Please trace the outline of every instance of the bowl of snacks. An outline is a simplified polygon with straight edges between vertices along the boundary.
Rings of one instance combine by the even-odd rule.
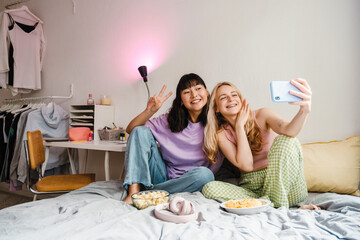
[[[141,210],[146,208],[150,206],[155,206],[159,204],[166,203],[169,201],[169,197],[170,195],[167,191],[161,190],[151,190],[147,191],[140,191],[142,192],[132,194],[131,196],[133,204],[137,209]]]
[[[231,200],[221,203],[221,208],[222,208],[229,212],[234,213],[241,215],[248,214],[253,214],[261,212],[267,210],[270,205],[271,205],[271,201],[263,199],[243,199],[239,200]]]

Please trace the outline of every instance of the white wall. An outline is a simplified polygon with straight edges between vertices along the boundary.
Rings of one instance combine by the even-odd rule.
[[[116,110],[116,124],[125,127],[132,118],[145,108],[147,99],[146,87],[140,79],[136,68],[144,63],[149,66],[149,86],[152,94],[158,92],[163,84],[167,84],[169,90],[174,91],[179,78],[185,73],[194,72],[200,75],[206,82],[210,90],[219,81],[232,81],[237,85],[254,109],[265,106],[275,109],[279,114],[289,119],[296,113],[298,107],[270,102],[269,82],[273,80],[289,80],[296,77],[306,78],[310,82],[313,93],[312,113],[299,138],[301,142],[328,141],[360,134],[360,91],[360,14],[360,0],[297,0],[293,1],[283,0],[226,0],[179,0],[175,1],[163,0],[75,0],[77,13],[73,14],[73,4],[71,0],[30,0],[25,3],[33,13],[43,20],[47,49],[43,70],[43,89],[30,95],[21,96],[69,95],[69,84],[74,83],[75,96],[69,101],[58,101],[65,109],[71,104],[85,104],[88,93],[93,93],[97,102],[102,94],[110,95]],[[174,97],[170,98],[162,108],[161,113],[166,111]],[[4,90],[0,90],[0,100],[11,96]]]

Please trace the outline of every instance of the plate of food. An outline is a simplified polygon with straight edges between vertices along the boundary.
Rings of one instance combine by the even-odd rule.
[[[132,194],[131,196],[133,204],[137,209],[141,210],[146,208],[150,206],[156,206],[156,205],[169,202],[169,192],[162,190],[149,190],[147,191],[140,191],[142,192]]]
[[[264,199],[241,199],[239,200],[231,200],[221,203],[220,207],[225,210],[229,212],[241,215],[252,214],[254,214],[267,210],[271,204],[271,201]]]

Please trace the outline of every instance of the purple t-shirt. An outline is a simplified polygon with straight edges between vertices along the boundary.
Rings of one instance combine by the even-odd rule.
[[[183,131],[176,133],[171,132],[167,119],[168,114],[163,114],[158,117],[148,120],[144,125],[149,128],[160,145],[163,159],[167,167],[167,174],[169,179],[177,178],[179,177],[192,168],[202,166],[209,167],[215,174],[221,165],[222,161],[217,161],[217,164],[212,165],[208,162],[202,149],[204,133],[204,128],[200,122],[196,123],[189,122],[187,127]]]

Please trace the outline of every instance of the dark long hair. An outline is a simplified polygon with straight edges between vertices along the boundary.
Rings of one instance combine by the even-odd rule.
[[[183,75],[179,81],[176,91],[176,96],[170,109],[168,116],[168,121],[169,127],[172,132],[180,132],[187,127],[190,117],[188,111],[182,103],[181,96],[181,92],[185,89],[198,85],[202,85],[206,88],[205,83],[201,77],[193,73],[188,73],[190,74]],[[197,120],[205,127],[207,122],[207,115],[209,99],[209,95],[207,101],[207,102],[199,116]]]

